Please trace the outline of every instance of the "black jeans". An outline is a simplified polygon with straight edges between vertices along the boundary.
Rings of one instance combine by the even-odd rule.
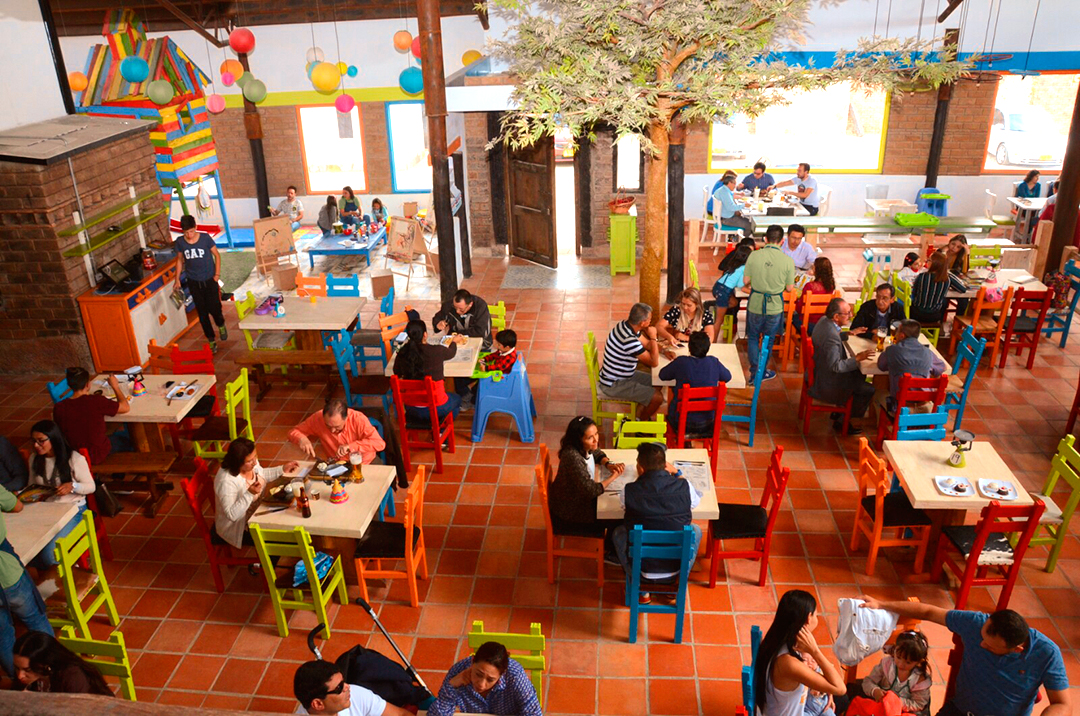
[[[220,295],[220,288],[217,282],[212,279],[204,281],[187,280],[187,285],[197,312],[202,330],[209,341],[214,342],[216,338],[211,321],[211,316],[218,327],[225,326],[225,320],[223,316]]]

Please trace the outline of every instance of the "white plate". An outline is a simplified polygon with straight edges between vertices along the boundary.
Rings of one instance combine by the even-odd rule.
[[[191,389],[192,390],[191,394],[187,394],[188,383],[184,382],[181,382],[168,391],[165,398],[173,400],[185,400],[193,398],[194,394],[198,392],[198,387],[196,386]]]
[[[939,492],[946,496],[963,497],[968,497],[975,496],[975,490],[967,478],[960,476],[938,476],[934,478],[934,482]],[[965,485],[964,489],[960,490],[956,489],[961,485]]]
[[[1016,500],[1018,496],[1015,486],[1011,481],[1007,480],[984,478],[980,478],[977,482],[977,487],[980,494],[987,499],[1006,501]],[[1006,489],[1005,493],[999,492],[999,489]]]

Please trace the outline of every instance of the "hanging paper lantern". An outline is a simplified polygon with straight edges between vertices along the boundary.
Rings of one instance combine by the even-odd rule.
[[[408,94],[419,94],[423,89],[423,78],[421,70],[415,67],[409,67],[400,73],[399,78],[399,84],[402,90]]]
[[[249,72],[246,71],[235,79],[235,84],[243,89],[247,84],[249,82],[253,79],[253,75]]]
[[[233,75],[234,78],[240,76],[244,71],[243,65],[237,59],[227,59],[221,63],[219,70],[221,74],[229,73]]]
[[[236,77],[233,73],[229,72],[223,72],[221,75],[221,79],[222,83],[226,86],[232,86],[236,81]]]
[[[325,58],[323,50],[317,47],[310,47],[306,53],[306,63],[314,63],[323,62]]]
[[[348,69],[348,65],[346,63],[339,61],[336,66],[339,72],[339,74],[343,76],[347,74]]]
[[[347,94],[342,94],[336,98],[335,103],[336,109],[343,114],[351,112],[355,105],[355,101],[353,97]]]
[[[81,72],[72,72],[68,74],[68,80],[70,89],[75,92],[80,92],[86,89],[88,85],[88,78]]]
[[[359,71],[357,67],[353,65],[349,65],[347,69],[347,75],[350,77],[356,77]]]
[[[419,35],[412,40],[411,45],[411,52],[415,58],[421,58],[421,47]]]
[[[463,66],[467,66],[480,59],[481,59],[482,55],[478,50],[468,50],[463,54],[461,59]]]
[[[249,53],[255,48],[255,39],[253,33],[249,30],[245,28],[237,28],[232,31],[229,36],[229,44],[232,49],[239,54]]]
[[[410,32],[402,30],[395,33],[393,37],[393,43],[396,50],[403,52],[409,49],[413,39]]]
[[[265,99],[267,92],[266,84],[261,81],[253,78],[243,88],[243,94],[246,99],[254,103],[258,103]]]
[[[322,91],[332,91],[340,84],[340,74],[336,66],[325,62],[321,62],[316,65],[311,74],[311,81],[315,88]]]
[[[166,105],[175,97],[175,90],[168,80],[155,80],[148,85],[147,95],[151,101],[158,105]]]
[[[128,56],[121,62],[120,69],[122,77],[129,82],[136,83],[145,81],[149,75],[149,66],[146,60],[137,56]]]
[[[212,94],[207,97],[206,102],[207,110],[212,114],[218,114],[224,111],[226,107],[225,99],[220,95],[216,94]]]

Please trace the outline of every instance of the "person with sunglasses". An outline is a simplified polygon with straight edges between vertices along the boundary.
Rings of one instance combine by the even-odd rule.
[[[393,705],[365,687],[347,683],[341,671],[335,664],[322,660],[314,660],[302,664],[295,673],[293,687],[295,697],[303,709],[300,713],[348,716],[411,716],[411,712]]]
[[[33,454],[29,462],[29,485],[50,488],[55,491],[46,501],[74,503],[78,509],[76,513],[28,564],[42,571],[57,566],[55,551],[56,541],[69,534],[78,526],[87,507],[86,495],[96,492],[96,485],[87,460],[82,454],[72,449],[64,437],[58,425],[50,420],[42,420],[32,425]]]
[[[336,460],[357,453],[361,454],[364,465],[375,462],[377,453],[385,449],[386,443],[365,415],[359,411],[350,409],[342,397],[329,398],[321,411],[314,413],[294,428],[289,434],[289,440],[295,444],[310,458],[317,459],[317,454],[313,442],[318,441],[327,457]]]

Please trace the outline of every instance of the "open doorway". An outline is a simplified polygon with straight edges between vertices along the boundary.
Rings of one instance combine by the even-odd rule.
[[[561,258],[570,259],[576,255],[576,212],[574,151],[571,145],[569,130],[563,129],[556,133],[554,140],[555,178],[555,226],[557,254]]]

